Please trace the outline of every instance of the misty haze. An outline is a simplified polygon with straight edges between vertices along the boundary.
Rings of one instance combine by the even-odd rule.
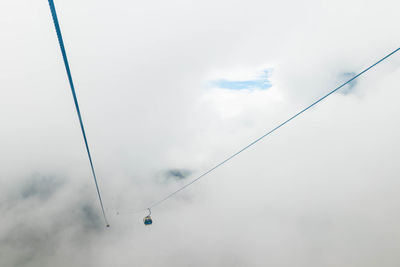
[[[400,127],[398,115],[400,111],[400,52],[394,54],[322,101],[227,162],[203,176],[209,170],[385,56],[398,49],[400,37],[400,2],[395,0],[284,1],[256,0],[149,1],[59,0],[54,1],[99,188],[97,192],[48,0],[5,0],[0,2],[0,215],[0,267],[129,267],[133,266],[224,267],[400,267]],[[142,219],[150,214],[151,207],[151,223]],[[104,216],[99,199],[100,195],[104,208]]]

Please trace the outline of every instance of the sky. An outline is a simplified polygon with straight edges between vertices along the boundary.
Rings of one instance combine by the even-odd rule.
[[[399,47],[400,34],[398,13],[400,2],[393,0],[371,1],[262,1],[256,0],[150,1],[56,0],[55,3],[105,207],[111,228],[105,227],[47,1],[7,0],[0,2],[0,81],[0,161],[0,266],[10,267],[85,266],[219,266],[340,267],[400,266],[400,233],[399,126],[397,122],[399,112],[400,54],[395,55],[236,158],[152,210],[153,226],[143,226],[144,209],[212,167],[379,59]]]

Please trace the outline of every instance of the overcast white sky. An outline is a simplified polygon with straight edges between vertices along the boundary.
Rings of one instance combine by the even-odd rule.
[[[400,266],[400,187],[399,142],[400,54],[395,55],[325,101],[200,181],[153,210],[154,225],[146,228],[141,221],[146,212],[134,213],[166,195],[241,148],[400,45],[399,0],[369,1],[259,1],[253,0],[153,1],[55,0],[57,10],[104,202],[111,226],[107,230],[103,223],[92,177],[47,1],[1,0],[0,5],[0,137],[0,267],[131,266],[257,266],[306,267],[335,266],[345,267]],[[172,170],[192,173],[182,181],[167,174]]]

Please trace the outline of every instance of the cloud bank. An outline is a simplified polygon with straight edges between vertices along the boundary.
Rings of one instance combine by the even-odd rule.
[[[17,1],[0,3],[1,57],[0,123],[1,127],[0,210],[0,266],[7,266],[266,266],[398,266],[400,244],[398,206],[399,172],[398,157],[400,128],[397,123],[400,76],[400,57],[396,55],[308,112],[199,182],[153,210],[154,225],[145,228],[141,219],[147,212],[136,212],[156,201],[241,148],[351,76],[396,48],[400,38],[397,1],[280,1],[154,1],[150,2],[70,1],[58,0],[56,5],[99,181],[111,227],[104,227],[47,2]],[[272,86],[263,90],[233,90],[208,87],[210,81],[221,78],[237,81],[249,80],[254,70],[273,69],[268,79]]]

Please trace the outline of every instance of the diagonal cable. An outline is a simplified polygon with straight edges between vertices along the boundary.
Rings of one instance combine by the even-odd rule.
[[[379,60],[356,75],[314,102],[291,117],[263,135],[252,142],[237,152],[227,158],[207,171],[202,174],[190,182],[184,185],[176,190],[165,197],[155,202],[149,207],[150,209],[160,204],[186,188],[199,180],[219,167],[249,148],[254,145],[286,124],[314,106],[337,91],[363,74],[391,56],[400,50],[400,48],[396,49]]]
[[[58,39],[61,51],[71,90],[76,110],[78,116],[81,129],[85,145],[89,160],[91,169],[93,176],[98,196],[99,201],[100,203],[103,216],[106,226],[109,227],[104,208],[95,172],[92,160],[86,135],[82,118],[74,86],[70,69],[65,48],[62,36],[61,31],[56,12],[55,6],[53,0],[48,0],[53,20]]]

